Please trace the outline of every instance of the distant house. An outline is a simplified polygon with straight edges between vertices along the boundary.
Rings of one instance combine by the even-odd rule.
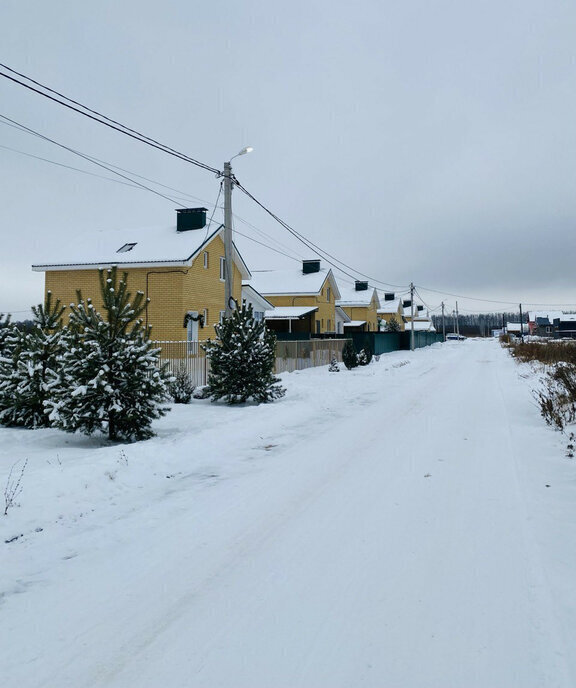
[[[424,318],[424,312],[425,308],[422,304],[418,304],[414,303],[413,309],[410,300],[407,300],[402,303],[404,304],[403,308],[404,312],[403,316],[406,323],[410,322],[412,319],[412,313],[415,320],[418,319]]]
[[[59,244],[54,256],[46,256],[31,267],[35,271],[45,272],[45,288],[64,304],[75,303],[77,290],[81,290],[83,298],[91,298],[97,310],[102,307],[97,269],[117,266],[119,271],[128,273],[128,290],[133,293],[140,291],[151,300],[144,315],[146,325],[152,326],[152,339],[165,341],[202,340],[215,336],[214,325],[218,323],[224,311],[225,300],[224,285],[225,258],[222,225],[210,233],[206,228],[206,208],[177,209],[176,224],[171,226],[113,231],[101,231],[85,233],[69,244]],[[250,279],[250,272],[236,248],[233,246],[234,280],[233,296],[240,303],[242,280]]]
[[[350,322],[344,324],[345,331],[363,331],[374,332],[378,331],[378,310],[380,303],[376,288],[370,288],[367,281],[362,281],[356,280],[352,287],[339,281],[340,297],[335,304],[342,309],[350,318]]]
[[[336,329],[336,301],[340,296],[339,289],[331,269],[321,268],[321,260],[303,260],[302,269],[285,270],[253,271],[251,285],[274,306],[273,314],[266,314],[267,325],[279,332],[299,332],[313,334],[334,333]]]
[[[576,314],[564,314],[562,316],[554,320],[555,336],[557,338],[567,338],[576,339]]]
[[[563,317],[563,311],[529,311],[528,316],[529,335],[545,337],[554,337],[554,321]]]
[[[409,322],[405,326],[405,331],[410,331],[412,330],[420,332],[424,331],[427,332],[436,332],[436,329],[433,324],[431,320],[427,317],[422,317]]]
[[[385,330],[390,319],[394,318],[400,327],[400,331],[404,331],[404,310],[402,300],[401,298],[397,298],[394,293],[391,293],[379,292],[380,305],[381,304],[377,311],[378,320],[381,330]]]

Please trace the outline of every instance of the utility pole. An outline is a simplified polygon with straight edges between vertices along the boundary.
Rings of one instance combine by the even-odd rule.
[[[456,300],[456,334],[458,335],[460,334],[459,329],[459,323],[458,304]]]
[[[415,348],[414,343],[414,286],[412,281],[410,285],[411,307],[411,327],[410,346],[412,352]]]
[[[233,182],[231,162],[224,162],[224,235],[225,263],[224,267],[225,287],[225,317],[228,318],[232,315],[231,301],[233,294],[233,268],[232,245],[232,190]]]
[[[233,302],[233,253],[232,230],[232,196],[233,182],[234,178],[232,173],[231,160],[239,156],[252,152],[252,147],[245,147],[236,155],[231,158],[230,161],[224,163],[224,169],[223,173],[224,183],[224,241],[225,255],[224,259],[225,297],[225,317],[230,318],[234,309]]]
[[[443,301],[441,305],[442,309],[442,325],[443,341],[446,341],[445,321],[445,305]]]
[[[520,314],[520,339],[523,344],[523,321],[522,306],[520,302],[519,306]]]

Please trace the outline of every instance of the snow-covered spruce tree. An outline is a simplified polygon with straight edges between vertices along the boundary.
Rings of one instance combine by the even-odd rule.
[[[229,318],[225,318],[216,327],[217,341],[209,340],[204,346],[210,361],[211,369],[208,380],[209,392],[213,401],[222,399],[229,404],[243,403],[250,399],[259,402],[268,402],[282,397],[286,391],[278,384],[281,380],[273,375],[276,337],[261,321],[254,320],[252,306],[243,305],[241,309],[235,310]]]
[[[99,276],[104,315],[96,311],[90,299],[84,300],[78,291],[78,305],[72,305],[63,361],[64,377],[52,400],[47,402],[51,424],[68,432],[80,431],[89,434],[99,431],[106,433],[111,441],[130,441],[147,439],[153,436],[151,421],[166,414],[169,409],[162,406],[168,397],[165,371],[158,367],[159,350],[153,348],[140,317],[147,305],[142,292],[138,292],[133,300],[127,289],[127,272],[119,279],[115,267],[106,271],[100,269]]]
[[[364,346],[358,355],[358,365],[363,366],[369,365],[372,361],[373,355],[371,344],[368,338],[365,338]]]
[[[53,305],[51,292],[47,292],[44,305],[32,306],[33,318],[33,329],[28,332],[15,329],[8,347],[11,351],[8,356],[0,357],[0,423],[31,428],[50,426],[44,402],[49,399],[53,388],[58,384],[61,366],[63,333],[62,324],[62,315],[65,309],[57,299]]]
[[[358,366],[358,356],[355,349],[353,342],[349,339],[344,346],[342,352],[342,359],[345,366],[349,370]]]
[[[178,404],[186,404],[190,403],[195,387],[184,365],[181,365],[177,371],[173,376],[172,380],[168,384],[168,390],[174,402]]]
[[[391,316],[387,322],[386,326],[386,330],[390,332],[399,332],[400,330],[400,325],[398,321],[395,316]]]
[[[0,313],[0,356],[2,356],[4,352],[8,338],[12,336],[13,330],[13,326],[11,322],[11,314],[6,314]]]

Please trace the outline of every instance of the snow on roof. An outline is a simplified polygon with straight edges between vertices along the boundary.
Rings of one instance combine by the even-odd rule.
[[[60,242],[54,246],[53,255],[48,255],[40,262],[33,264],[32,269],[38,271],[61,269],[88,269],[113,265],[129,267],[190,265],[191,260],[211,241],[224,230],[222,225],[209,234],[205,229],[176,232],[176,225],[169,226],[114,230],[103,230],[77,235],[75,240],[68,242]],[[244,279],[250,279],[250,272],[234,245],[234,260],[241,272]]]
[[[323,268],[318,272],[304,274],[300,268],[295,269],[260,271],[253,271],[251,284],[258,292],[266,296],[289,294],[319,294],[325,281],[329,277],[333,289],[335,298],[339,298],[340,294],[339,290],[331,270]]]
[[[401,300],[397,299],[388,301],[384,301],[380,298],[380,307],[377,312],[380,313],[392,313],[397,314],[399,311],[402,312],[401,304]]]
[[[339,285],[340,295],[340,299],[337,300],[337,305],[346,307],[347,306],[369,306],[376,290],[373,288],[357,291],[354,286],[346,284],[343,285],[340,281]],[[375,297],[378,299],[377,292]]]
[[[553,320],[557,318],[561,318],[563,315],[563,311],[528,311],[528,321],[534,323],[537,318],[541,318],[548,319],[550,324],[552,324]]]
[[[412,328],[412,323],[414,326],[414,331],[427,331],[434,332],[436,331],[431,321],[427,320],[418,320],[414,319],[413,321],[406,323],[406,331],[410,331]]]
[[[349,322],[342,323],[344,327],[352,327],[361,326],[367,323],[366,322],[365,320],[352,320]]]
[[[380,302],[380,309],[383,313],[398,312],[399,308],[401,311],[402,302],[402,298],[397,298],[390,300],[385,300],[385,296],[386,292],[380,291],[378,289],[378,295]]]
[[[507,323],[506,328],[508,332],[520,332],[521,330],[521,323],[509,323],[511,322]],[[522,332],[526,332],[527,333],[529,331],[528,324],[526,323],[522,323]]]
[[[276,307],[271,310],[265,310],[265,319],[284,320],[298,319],[318,310],[318,307]]]

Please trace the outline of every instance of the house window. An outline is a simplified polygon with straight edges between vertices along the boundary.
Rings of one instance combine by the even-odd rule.
[[[117,253],[122,253],[131,251],[137,244],[137,242],[133,242],[135,243],[127,243],[120,247],[117,251]]]
[[[203,317],[204,327],[208,326],[209,315],[209,311],[206,307],[203,311]]]
[[[321,333],[321,323],[318,319],[316,322],[316,333],[319,334]]]
[[[225,317],[225,311],[223,310],[222,309],[219,313],[219,322],[222,323]]]
[[[331,330],[331,320],[329,319],[327,319],[327,331],[330,332]]]
[[[255,311],[254,310],[253,315],[255,321],[260,322],[264,320],[264,312],[262,311]]]
[[[330,302],[331,295],[331,291],[330,287],[327,287],[326,294],[327,302]]]
[[[208,269],[209,265],[209,253],[206,251],[204,251],[203,256],[203,265],[204,269]]]
[[[546,326],[546,333],[552,333],[552,327],[550,326]]]
[[[220,259],[220,280],[223,281],[225,280],[225,271],[226,273],[225,264],[225,258],[221,256]]]

